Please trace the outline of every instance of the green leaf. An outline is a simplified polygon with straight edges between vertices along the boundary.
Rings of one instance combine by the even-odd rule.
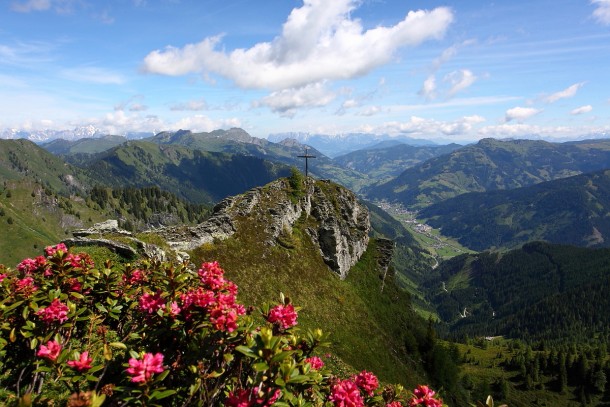
[[[159,400],[170,396],[177,393],[176,390],[174,390],[168,389],[170,390],[160,391],[155,391],[151,394],[150,399],[155,399]]]
[[[102,312],[107,313],[108,311],[102,304],[98,303],[95,304],[95,305],[98,310]]]
[[[295,351],[283,351],[279,353],[272,357],[271,362],[280,362],[285,359],[291,355],[295,353]]]
[[[249,357],[254,358],[258,358],[258,355],[252,351],[253,350],[243,345],[240,345],[235,348],[237,351]]]
[[[108,344],[109,346],[120,349],[127,350],[127,346],[124,343],[120,342],[112,342]]]
[[[70,292],[70,295],[75,298],[80,299],[84,299],[84,296],[81,294],[77,292]]]
[[[167,377],[170,372],[170,370],[165,370],[155,378],[154,382],[157,383],[162,381]]]
[[[258,362],[260,363],[256,363],[252,364],[252,368],[256,371],[258,372],[262,372],[267,370],[269,369],[269,365],[265,362]]]
[[[303,383],[309,381],[309,376],[305,375],[297,375],[295,376],[290,378],[287,382],[288,383],[292,383],[296,384]]]

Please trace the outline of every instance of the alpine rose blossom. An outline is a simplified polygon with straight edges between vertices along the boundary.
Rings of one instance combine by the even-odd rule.
[[[329,401],[333,402],[335,407],[364,407],[364,402],[357,385],[353,381],[345,379],[338,382],[332,386],[331,393],[329,397]]]
[[[53,362],[56,361],[62,349],[62,347],[60,343],[56,341],[48,341],[46,345],[41,345],[39,350],[36,355],[39,357],[45,358]]]
[[[414,397],[410,401],[409,406],[413,407],[421,405],[428,407],[442,407],[442,400],[434,398],[436,393],[427,386],[423,385],[418,385],[414,392]]]
[[[54,246],[49,246],[44,249],[46,256],[51,256],[55,255],[57,251],[67,252],[68,250],[65,244],[64,243],[60,243]]]
[[[69,310],[68,306],[62,303],[59,299],[55,298],[49,306],[45,308],[41,308],[36,314],[46,323],[49,324],[56,321],[60,323],[64,322],[68,319],[67,316]]]
[[[38,287],[34,283],[34,279],[28,276],[22,279],[16,279],[15,284],[14,290],[21,295],[26,298],[30,297],[34,292],[38,290]]]
[[[314,370],[319,370],[324,366],[324,362],[318,357],[317,356],[313,356],[305,359],[304,362],[310,364],[311,369]]]
[[[372,396],[373,392],[378,388],[379,382],[377,378],[372,372],[363,371],[353,378],[353,379],[357,386],[364,391],[367,395]]]
[[[87,371],[88,370],[92,367],[91,364],[93,361],[93,359],[89,357],[89,353],[86,351],[82,353],[81,353],[78,360],[70,360],[67,362],[68,366],[69,366],[81,372]]]
[[[279,325],[283,329],[287,329],[296,325],[297,325],[297,313],[294,308],[293,304],[283,305],[279,304],[272,308],[269,312],[267,319],[268,322]]]
[[[403,405],[398,401],[392,401],[394,402],[387,403],[386,406],[387,407],[403,407]]]
[[[160,291],[153,295],[148,293],[143,294],[139,301],[140,310],[146,313],[151,314],[156,313],[157,311],[165,306],[165,301],[161,297],[161,293]]]
[[[134,358],[130,358],[129,362],[129,368],[125,371],[132,376],[131,381],[135,383],[145,383],[150,380],[150,379],[154,373],[161,373],[164,371],[163,364],[164,355],[161,353],[151,354],[153,353],[146,353],[142,356],[142,360]]]

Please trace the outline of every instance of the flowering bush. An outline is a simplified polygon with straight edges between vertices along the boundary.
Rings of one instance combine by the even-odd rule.
[[[109,261],[97,268],[87,254],[73,254],[62,244],[45,248],[45,256],[24,260],[13,270],[0,265],[0,388],[0,404],[28,405],[59,401],[71,406],[144,405],[307,406],[441,406],[441,402],[430,389],[421,385],[410,398],[399,386],[381,388],[376,376],[366,370],[348,379],[337,378],[329,372],[316,352],[323,343],[323,333],[320,329],[302,332],[297,326],[298,309],[282,296],[279,304],[263,307],[259,314],[237,302],[238,286],[225,278],[223,269],[215,262],[202,264],[196,272],[188,262],[173,264],[144,260],[137,265],[113,266]],[[254,322],[264,320],[262,327]]]

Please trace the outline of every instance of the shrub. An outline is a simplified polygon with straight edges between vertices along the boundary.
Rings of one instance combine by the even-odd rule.
[[[224,277],[224,272],[216,262],[203,264],[197,271],[188,262],[173,264],[146,260],[116,267],[109,261],[97,268],[88,254],[73,254],[62,244],[45,248],[45,256],[24,260],[13,270],[0,265],[0,372],[0,403],[24,405],[41,404],[57,401],[73,406],[128,405],[323,406],[391,406],[412,405],[441,406],[440,402],[426,386],[418,388],[410,400],[400,386],[380,388],[377,377],[366,371],[347,379],[338,378],[325,369],[323,359],[316,355],[324,340],[321,330],[302,331],[297,327],[298,308],[282,297],[279,304],[263,306],[258,312],[237,302],[237,286]]]

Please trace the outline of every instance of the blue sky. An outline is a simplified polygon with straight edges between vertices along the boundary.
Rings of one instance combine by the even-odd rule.
[[[7,0],[0,2],[0,129],[57,130],[90,125],[110,134],[185,129],[205,131],[239,126],[258,138],[280,132],[404,134],[411,137],[463,141],[492,137],[577,139],[610,135],[610,0],[449,1],[365,0]]]

